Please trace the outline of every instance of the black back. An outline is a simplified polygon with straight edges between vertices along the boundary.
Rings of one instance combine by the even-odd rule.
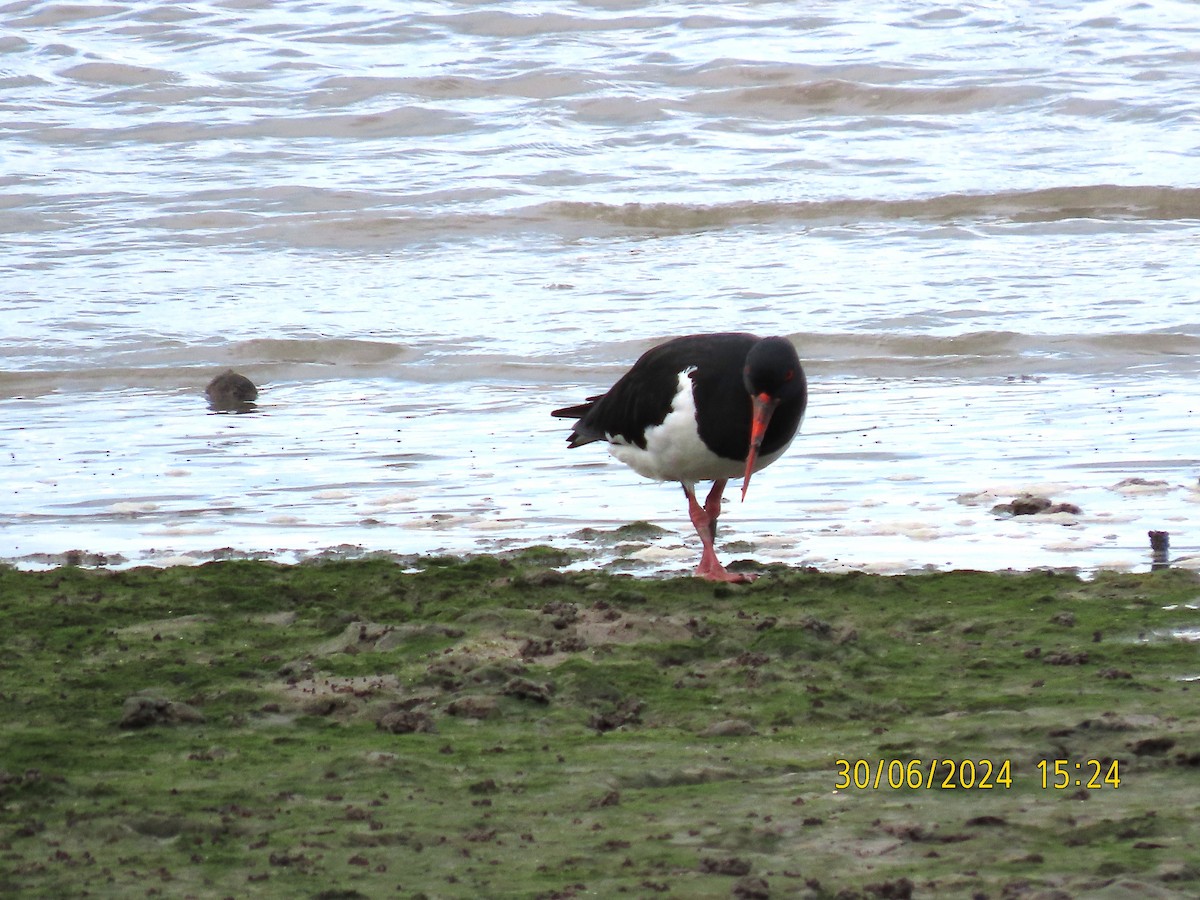
[[[721,333],[684,336],[672,339],[647,351],[606,393],[579,405],[553,411],[554,416],[579,419],[567,442],[574,448],[615,434],[644,449],[646,428],[661,424],[670,411],[680,373],[690,369],[697,409],[697,426],[701,438],[716,455],[732,460],[744,460],[748,452],[752,406],[749,391],[766,392],[780,401],[771,420],[759,453],[766,456],[786,445],[800,425],[807,403],[806,379],[794,347],[786,338],[767,338],[741,333]],[[748,357],[753,365],[747,374]]]

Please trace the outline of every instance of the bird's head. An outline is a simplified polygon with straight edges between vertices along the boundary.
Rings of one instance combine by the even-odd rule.
[[[798,355],[792,342],[780,336],[761,339],[750,348],[743,371],[743,383],[752,403],[752,417],[742,494],[744,500],[763,440],[774,412],[781,402],[803,394],[806,390],[804,374]]]

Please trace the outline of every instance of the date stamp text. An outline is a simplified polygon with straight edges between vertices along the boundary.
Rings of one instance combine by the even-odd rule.
[[[1026,777],[1042,790],[1085,789],[1117,789],[1121,786],[1120,761],[1116,759],[1088,759],[1077,761],[1062,759],[1041,759],[1029,770],[1023,771],[1010,759],[935,758],[926,759],[839,759],[835,761],[836,771],[834,790],[1009,790]]]

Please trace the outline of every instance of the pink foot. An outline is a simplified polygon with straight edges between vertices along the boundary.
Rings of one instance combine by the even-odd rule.
[[[696,577],[701,577],[710,581],[728,583],[750,583],[758,578],[758,574],[742,573],[731,573],[722,567],[702,571],[699,566],[695,573]]]
[[[730,573],[723,567],[716,555],[714,546],[717,520],[720,512],[721,495],[726,484],[725,480],[717,480],[714,484],[703,507],[698,502],[693,491],[685,484],[684,489],[689,501],[689,514],[703,545],[702,558],[694,573],[696,577],[700,577],[710,581],[730,583],[749,583],[758,576],[748,574]]]

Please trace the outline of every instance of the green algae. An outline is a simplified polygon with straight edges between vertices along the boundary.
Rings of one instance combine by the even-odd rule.
[[[1200,888],[1200,728],[1195,711],[1196,645],[1170,635],[1196,626],[1197,579],[1179,570],[1081,580],[1068,574],[954,572],[888,577],[770,568],[751,586],[556,571],[574,559],[550,547],[497,557],[427,559],[406,567],[381,559],[286,566],[241,560],[161,570],[0,572],[0,722],[0,892],[29,896],[550,896],[597,895],[872,897],[918,895],[1195,895]],[[964,760],[1008,767],[1009,784],[967,788]],[[1086,781],[1116,763],[1120,786]]]

